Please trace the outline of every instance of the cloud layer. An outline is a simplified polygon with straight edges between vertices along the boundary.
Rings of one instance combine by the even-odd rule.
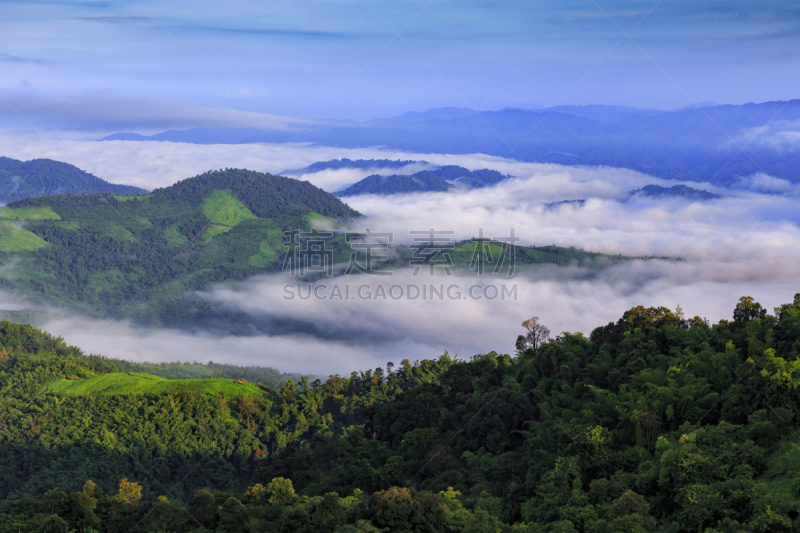
[[[691,185],[727,195],[711,202],[692,202],[684,198],[626,200],[629,191],[650,183],[674,185],[630,170],[526,164],[481,155],[463,156],[401,153],[377,150],[345,150],[297,145],[202,146],[160,143],[66,141],[59,149],[59,157],[110,181],[154,188],[212,168],[233,167],[278,171],[332,158],[378,158],[427,160],[434,164],[457,164],[473,169],[492,168],[518,177],[492,188],[446,193],[351,197],[346,201],[368,217],[355,223],[354,229],[395,232],[398,241],[409,241],[409,230],[440,229],[454,231],[454,239],[470,238],[482,227],[485,235],[507,235],[512,227],[523,245],[562,245],[611,254],[679,258],[683,260],[636,260],[602,270],[540,268],[518,273],[515,278],[478,278],[471,272],[458,272],[452,277],[412,277],[407,269],[399,269],[390,280],[369,278],[322,280],[327,286],[368,283],[373,294],[378,284],[456,284],[463,295],[474,283],[516,285],[516,300],[486,299],[386,300],[286,300],[285,284],[295,282],[284,275],[257,277],[237,286],[219,286],[200,296],[257,321],[278,316],[309,327],[314,334],[267,334],[255,331],[248,337],[138,327],[125,322],[66,317],[51,320],[44,327],[91,352],[137,360],[209,360],[264,365],[311,373],[340,373],[402,360],[435,357],[446,350],[464,357],[491,350],[511,352],[522,321],[536,315],[555,332],[585,332],[620,317],[624,311],[636,305],[682,307],[688,316],[700,315],[714,321],[729,317],[739,296],[751,295],[768,309],[789,301],[800,288],[800,211],[795,190],[776,195],[769,177],[760,176],[738,189],[722,190],[696,183]],[[338,171],[303,176],[322,188],[333,190],[362,178],[365,172]],[[6,155],[24,159],[43,156],[48,148],[6,138],[0,144]],[[586,203],[545,207],[546,203],[586,197]]]

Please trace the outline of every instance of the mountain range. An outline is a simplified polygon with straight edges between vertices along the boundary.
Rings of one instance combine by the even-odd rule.
[[[628,168],[662,178],[711,182],[722,185],[733,185],[739,178],[761,172],[794,182],[800,181],[800,155],[794,143],[800,119],[800,99],[784,102],[696,107],[674,111],[642,110],[616,106],[563,106],[547,109],[508,109],[492,111],[446,108],[359,123],[348,121],[312,122],[304,130],[208,129],[173,130],[150,136],[124,133],[108,136],[103,140],[151,140],[194,143],[311,142],[342,148],[383,147],[421,153],[481,153],[526,161],[572,165],[598,165]]]

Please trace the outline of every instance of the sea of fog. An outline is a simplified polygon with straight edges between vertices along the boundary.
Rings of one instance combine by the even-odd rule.
[[[611,168],[584,168],[524,163],[482,155],[417,154],[377,149],[354,150],[302,145],[197,145],[173,143],[76,140],[59,144],[11,136],[0,138],[2,154],[21,160],[44,157],[67,161],[110,182],[157,188],[214,168],[234,167],[275,173],[335,158],[424,160],[434,164],[455,164],[472,169],[491,168],[516,177],[491,188],[440,193],[350,197],[345,201],[367,217],[354,223],[354,230],[392,233],[396,242],[410,242],[412,231],[434,229],[451,232],[454,240],[478,235],[507,236],[512,228],[522,244],[572,246],[595,252],[671,259],[643,259],[617,264],[601,270],[545,267],[518,271],[511,277],[457,270],[452,276],[398,267],[390,277],[369,276],[326,278],[311,287],[320,297],[301,298],[285,287],[296,282],[285,273],[257,277],[236,286],[220,286],[200,295],[223,308],[252,317],[279,317],[314,325],[313,334],[266,335],[256,330],[244,336],[145,328],[121,320],[95,320],[64,312],[42,326],[91,353],[141,361],[209,361],[272,366],[282,370],[329,374],[382,366],[391,361],[437,357],[445,351],[463,358],[489,351],[511,353],[523,320],[535,315],[556,334],[563,331],[588,333],[595,327],[617,320],[625,310],[637,305],[680,307],[687,316],[702,316],[713,322],[730,317],[738,298],[749,294],[769,309],[789,301],[800,288],[800,192],[797,187],[765,175],[747,176],[729,190],[695,182],[688,185],[724,195],[723,199],[696,203],[683,198],[630,200],[629,192],[648,184],[674,185],[680,182],[662,180],[633,171]],[[367,170],[339,170],[299,176],[326,190],[335,191],[374,172]],[[454,287],[443,298],[409,298],[409,285]],[[353,291],[362,285],[362,298],[330,298],[333,286]],[[505,299],[482,292],[489,284],[509,291]],[[2,308],[17,308],[25,304],[5,295]],[[582,198],[586,203],[549,206],[544,204]],[[380,287],[401,286],[392,293],[381,298]]]

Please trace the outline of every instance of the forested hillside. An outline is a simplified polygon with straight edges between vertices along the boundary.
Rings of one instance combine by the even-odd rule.
[[[751,298],[741,298],[730,319],[715,323],[664,308],[637,307],[586,335],[564,332],[551,339],[540,320],[527,320],[515,356],[487,353],[462,361],[445,354],[435,361],[412,362],[414,353],[398,364],[315,382],[287,382],[279,391],[263,385],[263,395],[237,397],[179,389],[166,393],[91,396],[45,392],[46,385],[58,379],[83,379],[120,371],[115,361],[84,355],[28,326],[0,323],[0,497],[8,499],[0,519],[0,531],[99,531],[456,532],[602,531],[607,532],[753,532],[796,531],[800,525],[800,439],[797,415],[800,401],[800,294],[770,314]]]
[[[29,197],[34,197],[69,193],[76,194],[109,193],[123,195],[147,194],[146,190],[136,187],[109,183],[72,165],[65,163],[48,159],[38,159],[25,162],[4,157],[0,157],[0,204],[5,204]]]
[[[82,195],[60,195],[20,200],[0,210],[0,262],[4,265],[0,286],[36,303],[67,307],[94,316],[122,315],[150,323],[165,321],[183,325],[208,308],[202,301],[186,304],[182,298],[186,291],[208,288],[214,282],[241,280],[249,276],[281,269],[285,230],[308,230],[315,220],[330,224],[359,215],[338,199],[306,182],[241,170],[209,172],[144,196]]]

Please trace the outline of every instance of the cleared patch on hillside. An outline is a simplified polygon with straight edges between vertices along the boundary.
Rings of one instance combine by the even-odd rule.
[[[338,230],[340,227],[340,223],[336,219],[319,214],[320,213],[312,212],[305,215],[304,217],[309,226],[320,231],[329,231]]]
[[[211,224],[205,232],[202,238],[205,243],[209,243],[214,236],[222,234],[227,232],[234,228],[231,226],[216,224]]]
[[[32,251],[37,250],[47,245],[45,241],[33,233],[18,226],[17,223],[11,220],[0,220],[0,252],[15,252]]]
[[[260,241],[259,252],[248,259],[248,265],[258,268],[264,268],[271,263],[277,260],[283,250],[283,233],[279,230],[269,230],[267,240]]]
[[[171,380],[157,376],[141,373],[113,373],[85,379],[65,379],[54,381],[47,386],[43,392],[48,393],[73,394],[84,395],[91,394],[96,396],[111,395],[152,394],[184,392],[195,394],[210,394],[216,396],[222,393],[225,398],[231,398],[245,396],[260,397],[266,394],[254,384],[247,382],[238,383],[234,380],[221,378],[199,379],[187,379]]]
[[[247,219],[257,218],[247,207],[238,200],[232,196],[231,191],[227,190],[215,190],[212,194],[203,204],[202,209],[207,218],[214,224],[228,226],[232,227]]]
[[[119,202],[127,202],[135,199],[136,197],[140,201],[148,199],[153,195],[128,196],[115,195],[114,198]]]
[[[56,213],[49,207],[39,207],[19,208],[13,209],[8,207],[0,208],[0,219],[21,220],[61,220],[61,216]]]

